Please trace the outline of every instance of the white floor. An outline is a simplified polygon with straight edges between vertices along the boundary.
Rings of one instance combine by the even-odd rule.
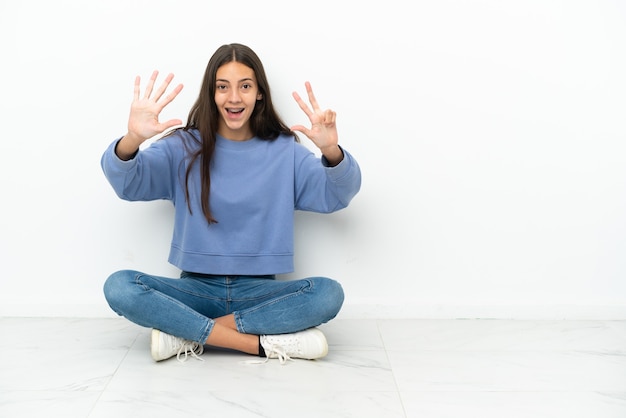
[[[149,331],[121,319],[0,318],[0,417],[86,417],[90,418],[161,417],[360,417],[420,417],[535,418],[544,417],[626,418],[626,321],[518,321],[496,320],[336,320],[321,327],[327,336],[331,350],[326,358],[315,361],[300,360],[282,365],[276,360],[260,365],[244,364],[255,357],[208,349],[200,361],[193,359],[181,364],[175,358],[159,363],[152,362],[149,352]]]

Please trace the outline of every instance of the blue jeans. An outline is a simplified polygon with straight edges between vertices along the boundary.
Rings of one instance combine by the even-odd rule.
[[[274,275],[262,276],[219,276],[182,272],[180,278],[170,278],[155,276],[132,270],[121,270],[109,276],[104,285],[104,293],[109,306],[118,314],[139,325],[160,330],[168,334],[204,344],[214,326],[214,319],[233,313],[239,333],[264,335],[296,332],[325,323],[335,317],[343,304],[344,294],[340,283],[328,278],[316,277],[297,280],[277,280]]]

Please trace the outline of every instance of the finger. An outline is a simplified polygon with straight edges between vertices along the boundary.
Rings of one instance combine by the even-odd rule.
[[[308,82],[309,81],[305,82],[305,85],[309,100],[312,106],[314,111],[319,110],[320,108],[314,94],[310,83]]]
[[[169,85],[174,77],[174,73],[170,73],[166,78],[159,88],[157,89],[153,98],[154,101],[158,101],[166,90]]]
[[[144,94],[144,98],[147,99],[149,98],[152,92],[155,81],[158,75],[158,71],[156,69],[152,74],[147,84],[145,93]]]
[[[160,107],[161,109],[171,102],[173,101],[183,88],[183,84],[179,84],[166,96],[164,98],[160,103],[161,105]]]
[[[310,137],[310,130],[304,126],[302,125],[295,125],[290,128],[293,131],[301,132],[302,133],[308,137]]]
[[[312,117],[313,113],[309,108],[307,104],[303,101],[297,92],[293,92],[292,95],[298,104],[299,106],[309,118],[309,119]]]
[[[158,129],[161,133],[168,129],[178,125],[182,125],[182,120],[178,119],[171,119],[158,125]]]
[[[324,118],[323,120],[325,125],[334,125],[336,120],[336,112],[333,111],[329,109],[324,112]]]
[[[134,83],[134,91],[133,96],[134,100],[139,100],[140,94],[140,76],[136,76]]]

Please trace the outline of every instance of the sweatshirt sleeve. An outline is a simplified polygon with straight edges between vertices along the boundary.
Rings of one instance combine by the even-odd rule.
[[[131,159],[127,161],[122,160],[115,154],[115,148],[120,139],[116,140],[108,146],[101,158],[101,166],[105,176],[118,196],[123,200],[134,201],[145,201],[161,199],[173,199],[171,159],[169,148],[164,140],[157,141],[145,149],[140,151]]]
[[[324,157],[318,158],[310,150],[302,151],[301,147],[296,147],[295,185],[296,189],[295,200],[295,209],[323,213],[331,213],[345,208],[360,189],[361,183],[361,171],[356,159],[348,152],[341,147],[344,157],[338,165],[330,167]]]

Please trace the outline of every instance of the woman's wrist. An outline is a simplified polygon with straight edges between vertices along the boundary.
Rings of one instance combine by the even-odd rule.
[[[139,142],[135,139],[134,139],[132,134],[128,133],[119,140],[115,148],[115,152],[119,159],[126,161],[132,159],[136,154],[139,148],[139,145],[135,145]]]
[[[339,164],[343,159],[344,155],[341,149],[338,145],[335,145],[321,150],[322,154],[331,166],[335,166]]]

